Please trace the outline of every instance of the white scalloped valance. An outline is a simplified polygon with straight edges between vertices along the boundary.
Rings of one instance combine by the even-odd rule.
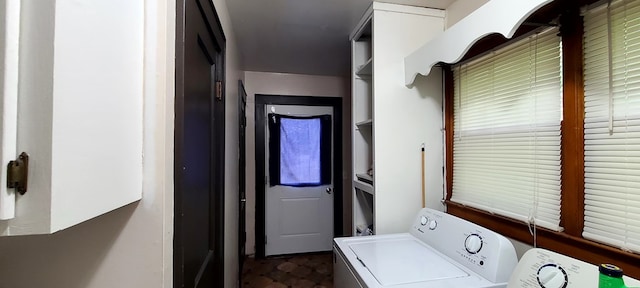
[[[432,67],[439,62],[450,63],[458,62],[474,43],[486,36],[493,33],[499,33],[510,39],[525,19],[538,9],[553,1],[551,0],[491,0],[485,4],[405,58],[405,85],[411,85],[418,73],[427,76],[430,72]]]

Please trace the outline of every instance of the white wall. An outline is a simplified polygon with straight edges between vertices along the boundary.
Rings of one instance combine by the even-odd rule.
[[[238,270],[239,266],[238,251],[238,217],[239,193],[238,189],[239,165],[238,159],[239,155],[239,149],[238,94],[238,81],[243,76],[239,68],[239,56],[238,49],[227,6],[227,1],[234,1],[232,0],[213,0],[216,11],[219,17],[226,40],[226,58],[225,66],[226,70],[225,113],[225,226],[224,253],[225,263],[224,267],[225,273],[225,287],[239,287]]]
[[[513,244],[516,251],[517,258],[519,259],[529,250],[533,248],[534,247],[526,243],[510,238],[508,238],[512,243]]]
[[[65,230],[49,235],[6,237],[0,238],[0,288],[43,287],[53,288],[144,287],[172,287],[173,171],[174,68],[175,26],[175,2],[166,0],[145,1],[145,11],[144,116],[144,179],[142,200]]]
[[[447,14],[445,22],[446,22],[446,28],[450,27],[462,19],[475,10],[489,1],[490,0],[457,0],[449,6],[446,10]]]
[[[347,77],[321,76],[278,73],[256,72],[246,71],[244,75],[244,82],[247,93],[247,149],[246,154],[247,162],[246,181],[247,197],[246,229],[247,235],[246,254],[255,254],[255,94],[302,96],[314,96],[341,97],[349,102],[350,85]],[[344,159],[350,159],[350,154],[345,154],[350,147],[345,137],[345,131],[350,131],[349,126],[343,125],[343,137],[345,144],[343,151]],[[343,162],[343,182],[347,183],[350,174]],[[350,123],[350,114],[343,113],[343,123]],[[350,111],[350,107],[346,107],[343,100],[343,112]],[[345,207],[351,203],[344,202]],[[347,167],[351,163],[346,163]]]

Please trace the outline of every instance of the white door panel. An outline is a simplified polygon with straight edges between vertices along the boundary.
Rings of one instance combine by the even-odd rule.
[[[307,217],[287,217],[287,215],[319,215],[319,207],[321,199],[319,198],[304,198],[302,199],[283,199],[281,203],[280,218],[282,229],[281,234],[284,236],[292,235],[290,236],[298,235],[319,234],[320,232],[317,225],[310,225],[303,220]]]
[[[266,152],[265,171],[267,178],[267,183],[265,187],[266,211],[266,239],[265,252],[266,256],[285,254],[321,251],[330,251],[332,247],[333,229],[333,195],[331,191],[333,187],[333,178],[329,185],[322,185],[310,187],[270,186],[269,182],[269,133],[268,128],[264,126],[266,130],[265,145]],[[266,105],[266,116],[270,113],[293,116],[333,115],[333,108],[324,106]],[[332,146],[331,156],[332,162],[334,148]],[[332,135],[334,130],[332,126]]]

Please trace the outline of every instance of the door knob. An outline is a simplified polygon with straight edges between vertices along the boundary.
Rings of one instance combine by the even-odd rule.
[[[326,190],[327,194],[332,194],[333,189],[331,187],[327,187]]]

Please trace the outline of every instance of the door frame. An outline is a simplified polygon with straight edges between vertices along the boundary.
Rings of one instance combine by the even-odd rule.
[[[239,182],[238,190],[239,194],[238,213],[238,237],[239,241],[238,250],[239,264],[238,279],[241,279],[243,270],[246,245],[246,163],[246,123],[247,93],[242,80],[238,80],[238,100],[239,132],[239,174],[238,178]]]
[[[333,159],[333,187],[334,195],[333,224],[335,236],[342,235],[343,231],[343,206],[342,151],[343,147],[342,138],[342,97],[336,97],[291,96],[256,94],[255,97],[255,178],[255,239],[256,257],[265,258],[266,215],[265,178],[265,130],[266,120],[265,109],[266,105],[289,105],[312,106],[329,106],[333,107],[334,111],[332,119],[334,128],[333,137],[334,156]]]
[[[184,258],[182,253],[184,245],[182,215],[183,196],[185,192],[183,185],[184,178],[182,172],[184,157],[182,152],[184,148],[185,88],[185,65],[186,17],[186,6],[188,1],[193,1],[198,6],[219,51],[216,61],[216,70],[215,81],[221,81],[221,100],[213,99],[212,104],[212,124],[211,137],[218,143],[212,151],[212,170],[211,181],[212,185],[211,206],[212,213],[211,218],[212,227],[213,255],[211,262],[214,270],[214,282],[217,287],[224,287],[224,220],[225,152],[225,104],[226,40],[218,14],[212,2],[205,0],[178,0],[176,4],[175,85],[174,154],[174,204],[173,259],[173,287],[184,287]]]

